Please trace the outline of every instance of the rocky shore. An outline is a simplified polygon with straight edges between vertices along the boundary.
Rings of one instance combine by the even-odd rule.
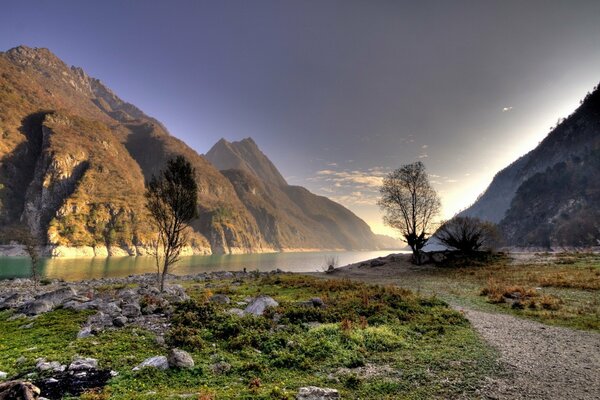
[[[191,355],[182,349],[166,347],[164,337],[171,325],[169,321],[176,304],[190,299],[182,284],[200,284],[208,288],[219,285],[219,280],[227,280],[235,286],[247,278],[256,278],[269,275],[284,274],[280,269],[269,272],[214,272],[183,276],[168,276],[165,291],[161,293],[156,286],[156,274],[133,275],[123,278],[105,278],[74,282],[67,282],[60,280],[44,281],[43,285],[35,285],[31,279],[16,279],[0,281],[0,311],[7,311],[11,313],[8,321],[22,321],[21,329],[29,329],[40,315],[59,309],[81,311],[88,311],[90,315],[74,339],[79,340],[97,335],[106,330],[116,330],[130,326],[139,327],[154,334],[158,353],[165,352],[148,358],[135,367],[133,372],[144,368],[169,369],[185,369],[194,367],[194,361]],[[76,357],[70,363],[64,364],[54,360],[41,357],[35,360],[35,369],[25,376],[9,376],[0,370],[0,399],[18,398],[29,399],[60,399],[66,393],[78,395],[94,388],[100,388],[119,373],[98,365],[98,360],[87,357]],[[227,312],[241,316],[249,314],[260,316],[269,308],[278,306],[277,302],[269,296],[257,296],[235,304]],[[304,387],[299,390],[298,399],[339,399],[337,390],[316,387]],[[215,294],[208,300],[214,303],[229,304],[230,300],[226,295]],[[319,299],[310,299],[316,308],[323,302]],[[216,364],[215,368],[230,368],[229,365]]]

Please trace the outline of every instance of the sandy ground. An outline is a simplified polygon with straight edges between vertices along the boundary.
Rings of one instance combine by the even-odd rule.
[[[463,311],[474,327],[485,340],[499,351],[500,357],[499,361],[509,373],[504,377],[490,377],[480,392],[485,399],[522,399],[557,400],[600,399],[600,334],[550,326],[504,314],[477,311],[453,305],[457,309]],[[382,266],[372,266],[367,262],[355,264],[340,268],[333,273],[325,276],[340,279],[350,279],[382,284],[400,284],[406,288],[408,282],[416,290],[415,282],[424,277],[424,271],[434,272],[435,268],[430,266],[418,267],[410,264],[408,256],[391,256]]]

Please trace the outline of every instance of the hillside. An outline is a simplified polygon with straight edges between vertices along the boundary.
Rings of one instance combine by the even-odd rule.
[[[249,154],[238,148],[239,153],[230,159],[222,159],[227,167],[248,171],[269,183],[260,206],[254,206],[229,174],[223,174],[202,156],[178,139],[170,135],[162,124],[133,105],[122,100],[99,80],[88,76],[81,68],[68,66],[48,50],[19,46],[0,54],[0,242],[8,243],[12,238],[12,230],[26,222],[41,242],[45,243],[54,255],[129,255],[144,254],[152,233],[144,205],[144,180],[157,173],[169,158],[182,154],[194,165],[199,188],[200,217],[192,223],[190,251],[198,253],[227,253],[258,252],[299,248],[376,248],[377,244],[368,226],[348,210],[340,214],[335,206],[323,209],[325,213],[331,211],[339,227],[361,227],[353,239],[351,231],[324,228],[292,204],[286,190],[291,190],[277,170],[260,150]],[[269,210],[261,219],[259,209]]]
[[[276,168],[260,150],[252,139],[248,138],[237,142],[229,142],[222,139],[212,147],[205,157],[214,165],[222,170],[223,174],[230,180],[240,198],[257,221],[264,238],[278,247],[298,247],[311,248],[369,249],[382,247],[378,239],[371,231],[368,225],[346,208],[324,197],[316,195],[301,187],[288,185]]]
[[[461,213],[499,223],[508,243],[517,246],[591,246],[600,244],[600,178],[600,90],[596,88],[587,95],[578,109],[556,126],[536,148],[497,174],[488,188],[475,204]]]

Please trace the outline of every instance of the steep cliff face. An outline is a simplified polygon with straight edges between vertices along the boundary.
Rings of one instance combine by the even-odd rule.
[[[596,89],[587,95],[578,109],[554,128],[539,146],[496,175],[490,186],[475,204],[460,214],[474,216],[499,223],[509,244],[519,246],[588,246],[600,244],[600,197],[597,183],[600,178],[600,90]]]
[[[250,138],[236,144],[223,141],[210,154],[211,162],[168,133],[162,124],[133,105],[124,101],[97,79],[90,77],[80,68],[68,66],[48,50],[21,46],[0,54],[0,242],[11,241],[11,228],[27,223],[39,239],[52,246],[55,254],[72,255],[143,254],[152,234],[150,222],[144,207],[144,181],[160,171],[168,159],[176,155],[184,155],[195,168],[198,185],[199,218],[191,223],[191,247],[187,252],[214,253],[258,252],[297,248],[376,248],[377,244],[368,226],[351,212],[328,200],[311,194],[304,189],[290,187],[275,167]],[[238,170],[222,173],[213,164]]]

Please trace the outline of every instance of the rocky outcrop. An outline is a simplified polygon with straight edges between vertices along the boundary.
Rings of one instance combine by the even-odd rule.
[[[41,392],[38,387],[29,382],[19,381],[10,381],[8,382],[0,383],[0,400],[33,400],[38,399]]]

